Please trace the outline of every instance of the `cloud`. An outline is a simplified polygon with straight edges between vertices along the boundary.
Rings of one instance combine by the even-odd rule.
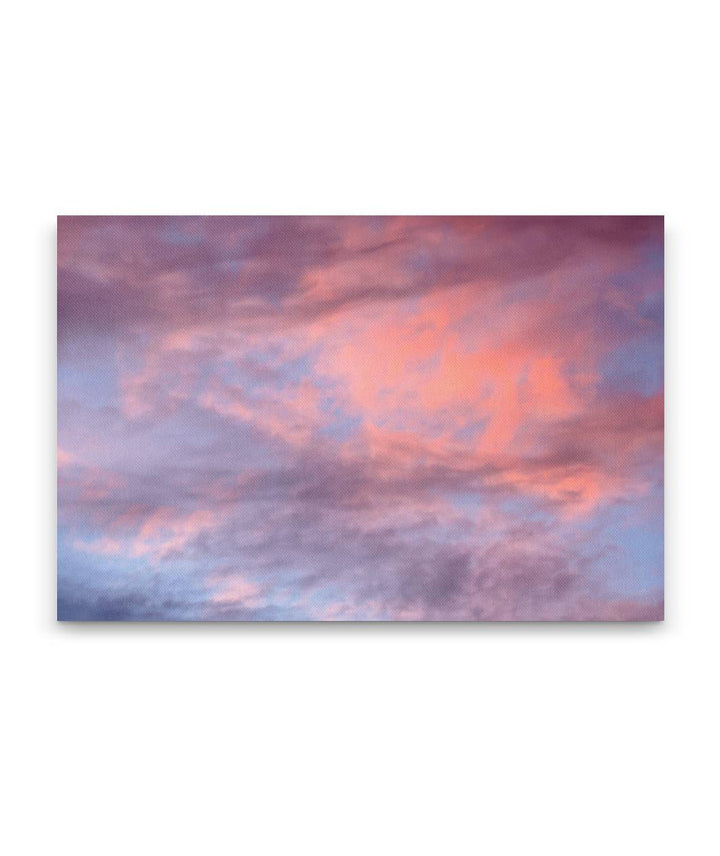
[[[60,218],[58,240],[59,384],[59,532],[64,545],[59,571],[64,615],[189,618],[476,619],[628,619],[661,615],[662,571],[651,550],[637,569],[628,544],[640,517],[655,543],[662,544],[663,373],[652,370],[662,345],[662,222],[656,218],[99,218]],[[607,514],[626,508],[630,534]],[[641,375],[617,367],[629,358]]]

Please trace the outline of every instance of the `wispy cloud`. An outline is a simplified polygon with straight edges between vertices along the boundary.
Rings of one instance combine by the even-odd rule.
[[[660,218],[79,218],[59,218],[58,251],[59,381],[59,608],[62,618],[206,619],[646,619],[662,616],[662,382],[663,230]]]

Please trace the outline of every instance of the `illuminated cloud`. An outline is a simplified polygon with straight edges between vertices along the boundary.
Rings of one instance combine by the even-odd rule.
[[[663,227],[661,218],[346,218],[62,217],[58,224],[58,368],[59,616],[72,619],[648,620],[663,616]]]

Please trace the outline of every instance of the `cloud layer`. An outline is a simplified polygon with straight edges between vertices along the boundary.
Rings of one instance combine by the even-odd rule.
[[[645,620],[663,617],[663,223],[652,217],[549,218],[61,217],[58,222],[58,364],[59,616],[66,619],[273,620]]]

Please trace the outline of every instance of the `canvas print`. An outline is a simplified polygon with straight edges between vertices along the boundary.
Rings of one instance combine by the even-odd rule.
[[[663,618],[663,219],[655,216],[571,217],[184,217],[58,217],[58,538],[57,608],[59,620],[198,621],[645,621]]]

